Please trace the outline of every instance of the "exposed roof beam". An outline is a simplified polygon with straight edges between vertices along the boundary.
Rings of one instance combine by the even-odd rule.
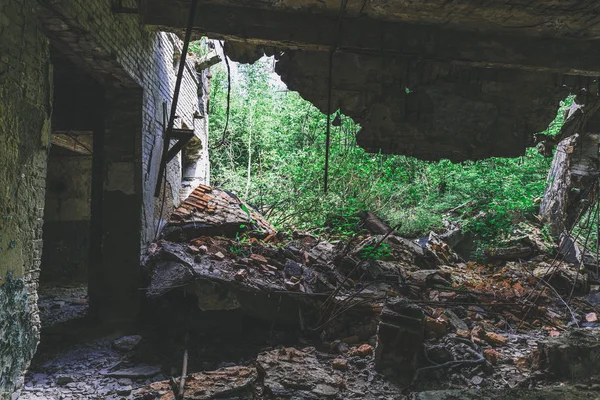
[[[52,145],[58,146],[83,155],[91,155],[93,152],[93,141],[92,132],[84,131],[53,131],[51,135],[51,141]]]

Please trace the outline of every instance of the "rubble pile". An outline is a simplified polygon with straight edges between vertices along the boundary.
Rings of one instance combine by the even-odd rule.
[[[297,346],[276,348],[258,354],[252,363],[190,374],[187,378],[186,399],[228,398],[320,399],[325,398],[397,398],[404,390],[463,388],[511,389],[549,385],[564,380],[593,379],[592,375],[576,372],[590,369],[596,354],[596,330],[579,328],[598,326],[594,302],[583,297],[592,289],[585,271],[552,255],[552,248],[536,237],[523,240],[504,251],[490,251],[490,263],[464,262],[441,237],[435,234],[413,242],[377,225],[377,232],[342,241],[330,241],[307,233],[279,234],[262,216],[230,193],[201,186],[174,214],[159,240],[151,246],[143,265],[148,279],[147,296],[158,301],[168,294],[183,290],[192,295],[199,312],[237,311],[273,325],[296,329],[303,338]],[[143,388],[135,395],[140,399],[174,399],[173,382],[163,381]],[[566,352],[558,341],[578,336],[576,351]],[[566,369],[572,353],[580,360]]]

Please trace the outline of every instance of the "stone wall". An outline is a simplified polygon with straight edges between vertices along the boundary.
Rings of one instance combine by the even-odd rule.
[[[22,375],[35,351],[39,337],[39,321],[36,290],[42,246],[42,224],[46,170],[46,161],[49,143],[52,92],[48,42],[35,18],[35,2],[31,0],[11,0],[0,2],[0,399],[10,398],[13,388],[22,384]]]
[[[0,4],[0,399],[10,398],[22,383],[22,375],[27,367],[39,340],[39,320],[36,303],[42,244],[42,221],[52,109],[52,63],[50,57],[50,45],[103,87],[104,93],[91,113],[102,117],[94,129],[94,158],[92,164],[92,213],[91,242],[93,258],[90,267],[90,306],[94,304],[101,318],[133,321],[140,302],[139,262],[142,252],[154,236],[158,222],[179,200],[182,179],[181,156],[176,157],[168,166],[165,202],[161,215],[156,215],[157,203],[154,193],[163,146],[163,121],[169,114],[176,73],[181,53],[181,43],[175,35],[150,31],[144,28],[136,15],[114,13],[111,0],[70,0],[59,2],[47,0],[7,0]],[[193,128],[205,149],[207,131],[195,116],[206,115],[205,103],[198,104],[198,76],[190,61],[186,66],[175,126]],[[123,1],[125,6],[135,7],[135,1]],[[208,177],[201,167],[197,172]]]

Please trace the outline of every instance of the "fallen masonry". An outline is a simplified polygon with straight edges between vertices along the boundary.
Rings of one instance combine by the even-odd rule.
[[[585,273],[566,261],[558,262],[552,258],[556,248],[536,237],[518,237],[506,251],[490,250],[490,264],[463,261],[441,237],[433,232],[425,239],[412,242],[375,223],[376,232],[334,242],[301,231],[289,235],[277,232],[262,216],[234,195],[214,188],[201,187],[174,214],[158,241],[152,245],[143,266],[147,276],[149,302],[175,314],[187,310],[184,324],[189,334],[205,338],[211,333],[197,326],[212,318],[229,323],[240,315],[262,323],[271,349],[257,353],[253,359],[217,370],[191,373],[186,379],[186,395],[190,398],[288,398],[293,399],[352,398],[400,398],[414,392],[413,398],[472,398],[472,392],[422,392],[426,389],[480,388],[492,391],[490,397],[503,398],[500,390],[536,387],[544,388],[566,382],[594,385],[598,330],[577,328],[594,323],[595,306],[581,297],[591,290]],[[136,399],[173,398],[177,381],[154,383],[135,392]],[[277,344],[272,332],[278,329],[295,331],[293,346]],[[523,392],[523,396],[536,396],[537,391]],[[582,395],[575,389],[572,399]]]
[[[599,387],[598,364],[600,348],[599,297],[597,282],[573,264],[555,261],[557,247],[540,239],[537,226],[526,229],[533,234],[512,237],[506,247],[528,248],[529,259],[493,256],[487,264],[462,260],[443,239],[444,232],[413,241],[398,236],[382,224],[375,224],[375,231],[356,235],[350,239],[322,238],[306,232],[278,233],[258,212],[231,193],[202,185],[174,212],[158,240],[150,247],[142,266],[146,284],[145,322],[134,331],[99,339],[94,331],[87,340],[74,328],[58,332],[51,340],[61,340],[69,347],[73,338],[85,343],[62,355],[41,353],[44,358],[34,363],[27,377],[22,398],[162,399],[179,398],[183,355],[187,353],[184,399],[414,399],[593,398]],[[81,303],[64,297],[72,292],[62,290],[48,297],[46,309],[72,314],[69,304]],[[62,321],[60,315],[46,321]]]

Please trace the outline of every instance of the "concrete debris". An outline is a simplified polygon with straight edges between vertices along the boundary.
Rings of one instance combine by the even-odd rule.
[[[72,376],[66,375],[58,375],[56,379],[56,384],[62,386],[72,382],[74,382],[74,378]]]
[[[125,336],[118,339],[113,342],[114,347],[119,350],[124,352],[131,351],[137,346],[142,339],[142,337],[138,335],[134,335],[130,336]]]
[[[159,370],[153,368],[153,372],[160,372],[149,377],[139,378],[117,378],[106,374],[116,368],[129,369],[137,364],[130,359],[134,353],[123,353],[114,347],[114,339],[109,335],[105,337],[99,337],[97,326],[92,327],[90,332],[83,333],[80,325],[72,326],[66,331],[59,331],[55,325],[50,328],[57,332],[46,336],[38,349],[37,357],[32,364],[25,378],[25,384],[19,399],[30,400],[63,399],[63,400],[104,399],[116,400],[129,397],[132,390],[142,387],[149,383],[154,379],[160,380],[164,379]],[[55,294],[64,293],[61,288],[57,288]],[[69,297],[60,297],[68,303]],[[45,288],[46,293],[50,292],[49,288]],[[68,314],[69,310],[60,310]]]
[[[572,291],[580,296],[588,293],[589,289],[588,285],[587,272],[583,271],[569,263],[565,262],[554,261],[554,263],[540,262],[533,272],[534,276],[547,282],[552,286],[560,293],[569,295]]]
[[[540,399],[551,400],[581,400],[598,399],[588,390],[570,387],[551,387],[542,389],[518,389],[496,390],[477,390],[473,389],[461,390],[449,390],[429,391],[416,394],[410,400],[498,400],[511,399],[534,400]]]
[[[494,260],[498,260],[509,261],[527,258],[533,254],[532,248],[528,246],[513,246],[511,247],[490,249],[486,250],[486,255],[489,259]]]
[[[449,264],[463,261],[462,260],[461,257],[453,251],[451,246],[444,241],[441,237],[434,232],[430,232],[429,236],[427,238],[419,239],[418,243],[422,246],[430,250],[436,257],[438,264]]]
[[[392,375],[407,373],[412,374],[416,370],[424,340],[424,317],[422,309],[409,301],[398,298],[392,298],[387,301],[381,313],[377,334],[377,345],[375,349],[375,367],[377,371]]]
[[[252,399],[253,385],[258,377],[258,373],[255,367],[234,366],[219,369],[215,371],[194,373],[187,376],[186,379],[185,399],[194,400],[225,399]],[[155,399],[166,400],[176,400],[171,386],[168,380],[159,382],[155,382],[147,386],[136,391],[133,396],[133,399],[140,400],[151,400]]]
[[[600,366],[597,360],[600,359],[600,330],[596,329],[579,329],[564,334],[557,337],[549,338],[538,343],[537,349],[532,356],[532,367],[535,369],[546,371],[558,377],[566,378],[572,380],[580,380],[587,379],[598,376],[600,372]]]
[[[344,371],[348,369],[348,361],[345,359],[340,359],[335,359],[332,364],[332,368],[336,370]]]
[[[396,236],[393,232],[373,234],[366,234],[344,241],[331,241],[303,232],[286,235],[263,228],[257,232],[237,230],[237,237],[231,237],[231,231],[220,230],[217,235],[206,229],[189,236],[184,223],[179,233],[169,228],[152,247],[143,265],[148,277],[147,295],[153,302],[169,304],[183,292],[187,303],[175,302],[174,313],[193,302],[185,322],[193,332],[194,321],[206,321],[205,314],[226,322],[237,314],[263,325],[271,340],[276,327],[294,330],[300,336],[294,345],[263,350],[252,360],[230,368],[190,375],[189,392],[190,396],[207,396],[219,388],[232,388],[231,397],[224,391],[220,398],[287,399],[398,398],[400,391],[390,386],[394,382],[415,388],[430,387],[432,381],[440,382],[440,388],[517,389],[552,383],[549,378],[578,380],[595,373],[576,374],[567,365],[575,365],[575,370],[596,371],[591,365],[596,349],[594,340],[574,341],[575,350],[564,351],[562,343],[581,331],[570,331],[578,324],[598,324],[594,306],[577,296],[567,307],[567,296],[585,294],[590,290],[584,274],[567,262],[554,260],[549,247],[543,252],[537,230],[524,231],[504,249],[490,252],[492,263],[464,262],[441,237],[434,233],[417,242]],[[172,396],[172,386],[166,381],[147,386],[135,396]],[[577,362],[568,361],[571,352],[579,357]],[[189,215],[201,215],[191,210]],[[241,380],[242,371],[247,379]]]
[[[259,354],[257,358],[257,365],[263,376],[265,393],[276,398],[283,398],[322,399],[335,397],[343,386],[330,372],[330,370],[317,359],[312,349],[305,349],[301,351],[294,348],[281,348],[281,349]]]

